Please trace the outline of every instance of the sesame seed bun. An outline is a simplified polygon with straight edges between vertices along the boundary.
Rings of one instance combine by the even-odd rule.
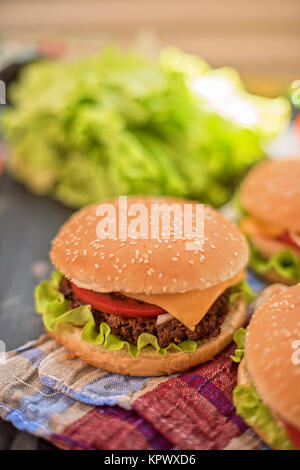
[[[100,292],[122,291],[128,293],[137,293],[155,294],[184,292],[197,289],[205,289],[232,278],[244,268],[248,260],[248,246],[246,240],[237,227],[220,213],[205,205],[204,228],[205,241],[202,248],[195,250],[186,250],[186,242],[195,240],[191,238],[175,239],[171,234],[170,240],[153,238],[143,239],[120,239],[98,238],[96,233],[97,225],[101,219],[96,214],[98,203],[85,208],[76,213],[62,226],[53,242],[50,257],[56,268],[80,287]],[[151,212],[151,204],[157,203],[178,204],[183,212],[184,204],[191,204],[191,201],[167,198],[127,197],[128,204],[143,203],[148,210],[148,216]],[[115,208],[118,221],[119,200],[108,201]],[[171,216],[171,230],[177,224]],[[159,234],[162,239],[162,228]]]
[[[258,310],[262,305],[272,297],[289,288],[282,284],[272,284],[264,289],[254,303],[254,311]],[[250,376],[247,366],[246,357],[246,353],[238,368],[237,379],[237,384],[239,385],[246,386],[250,385],[253,380]],[[251,424],[257,435],[267,444],[271,447],[268,436],[259,426]]]
[[[254,314],[247,330],[245,349],[245,355],[248,371],[262,400],[272,411],[274,415],[289,423],[300,430],[300,363],[298,359],[300,355],[296,351],[300,346],[300,283],[272,296],[259,307]]]
[[[300,157],[291,159],[278,161],[272,160],[264,162],[255,166],[248,174],[245,178],[241,186],[240,198],[243,207],[253,216],[260,220],[274,224],[283,229],[296,233],[300,233]]]
[[[84,361],[92,365],[114,373],[126,374],[134,376],[162,376],[184,371],[192,367],[210,360],[225,348],[232,340],[234,331],[242,326],[246,320],[247,312],[247,304],[241,299],[235,301],[231,307],[222,325],[220,334],[215,338],[209,340],[205,340],[198,347],[194,353],[178,352],[167,352],[166,355],[160,355],[150,346],[144,348],[136,358],[132,357],[128,352],[126,348],[117,351],[107,350],[102,346],[87,343],[82,340],[81,335],[82,329],[71,324],[60,324],[56,328],[50,335],[55,338],[57,342],[66,347],[70,352]]]

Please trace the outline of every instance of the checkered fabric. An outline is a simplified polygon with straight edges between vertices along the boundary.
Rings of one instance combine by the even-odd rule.
[[[6,363],[0,366],[0,416],[11,423],[17,428],[47,439],[58,447],[65,449],[106,449],[110,450],[133,449],[164,450],[173,449],[190,450],[211,449],[258,449],[265,448],[255,434],[236,413],[232,400],[232,392],[236,384],[236,375],[237,365],[231,361],[230,356],[234,350],[233,344],[214,360],[183,373],[167,377],[131,377],[106,372],[88,365],[77,358],[71,358],[65,348],[61,347],[47,335],[42,335],[38,340],[30,342],[18,349],[7,354]],[[251,284],[256,289],[261,287],[253,278]]]

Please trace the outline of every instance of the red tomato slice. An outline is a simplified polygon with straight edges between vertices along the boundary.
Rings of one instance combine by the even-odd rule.
[[[296,243],[291,237],[287,231],[283,233],[280,238],[284,243],[294,248],[295,249],[300,250],[300,247]]]
[[[296,449],[300,449],[300,430],[296,428],[292,425],[284,421],[283,424],[284,427],[290,439],[296,448]]]
[[[76,297],[83,302],[90,305],[95,309],[106,313],[125,316],[128,317],[154,317],[167,312],[154,304],[143,303],[131,298],[126,297],[121,294],[117,293],[108,294],[104,293],[99,293],[89,290],[77,287],[74,283],[71,283],[73,292]]]

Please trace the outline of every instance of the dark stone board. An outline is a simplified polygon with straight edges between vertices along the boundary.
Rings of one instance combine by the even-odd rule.
[[[55,201],[30,194],[24,187],[12,180],[8,174],[4,173],[0,178],[0,340],[4,341],[8,350],[18,347],[30,340],[37,338],[43,331],[42,320],[34,311],[33,296],[34,287],[42,278],[47,278],[51,270],[48,254],[51,240],[55,235],[61,224],[68,218],[72,211]],[[0,449],[49,449],[53,447],[44,441],[14,429],[11,424],[0,421]]]

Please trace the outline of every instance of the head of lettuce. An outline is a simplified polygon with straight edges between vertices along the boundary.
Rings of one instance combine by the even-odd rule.
[[[122,52],[116,47],[108,47],[97,56],[70,62],[42,62],[30,65],[24,69],[20,79],[7,90],[13,106],[5,111],[1,124],[8,151],[8,167],[12,174],[32,191],[41,195],[49,195],[74,208],[122,194],[171,195],[201,200],[216,206],[224,204],[230,197],[234,188],[247,169],[264,156],[263,148],[268,139],[279,132],[286,125],[289,115],[289,105],[284,98],[269,99],[250,95],[245,91],[238,75],[229,68],[213,70],[201,59],[181,52],[176,49],[163,49],[157,59],[148,59],[135,52]]]

